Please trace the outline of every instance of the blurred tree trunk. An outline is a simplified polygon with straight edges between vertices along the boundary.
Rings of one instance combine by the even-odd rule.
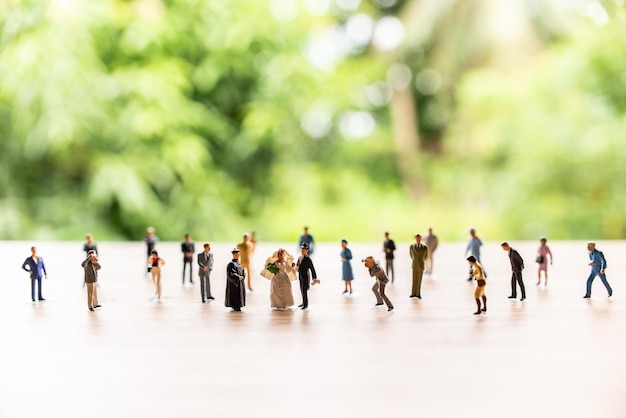
[[[397,164],[403,181],[413,198],[420,198],[425,192],[424,182],[419,170],[420,150],[420,140],[416,104],[410,87],[402,90],[394,92],[390,105],[390,110]]]
[[[555,7],[550,0],[541,0],[532,4],[524,0],[476,0],[469,2],[434,0],[406,0],[397,12],[397,16],[404,23],[407,33],[400,61],[411,68],[414,77],[427,68],[441,76],[441,87],[432,93],[418,92],[413,82],[406,90],[394,91],[390,106],[397,164],[403,181],[413,197],[421,197],[426,191],[425,179],[420,172],[420,162],[426,154],[441,154],[443,149],[442,143],[447,123],[445,119],[435,124],[421,119],[431,105],[443,107],[448,116],[453,114],[457,84],[469,70],[485,66],[496,67],[506,70],[514,70],[567,30],[570,14],[555,20],[561,10]]]

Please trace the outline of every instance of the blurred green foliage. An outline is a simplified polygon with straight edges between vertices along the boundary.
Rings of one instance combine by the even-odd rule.
[[[626,178],[626,144],[622,139],[626,117],[626,46],[622,7],[605,7],[608,19],[600,23],[570,11],[568,22],[550,20],[560,13],[546,7],[524,21],[531,27],[524,42],[534,51],[512,65],[500,65],[503,52],[486,42],[481,23],[486,15],[462,2],[397,1],[329,2],[323,13],[312,13],[310,8],[326,2],[234,0],[223,2],[195,0],[122,0],[98,2],[13,0],[0,5],[0,239],[80,239],[89,230],[99,239],[139,239],[150,224],[162,239],[177,240],[188,230],[198,239],[237,240],[244,231],[256,230],[261,240],[294,240],[306,223],[318,240],[377,240],[386,228],[402,241],[432,225],[443,239],[465,239],[468,225],[475,225],[486,239],[571,238],[624,238],[625,216],[620,188]],[[373,41],[345,46],[337,56],[330,54],[352,22],[377,22],[390,15],[404,22],[407,34],[401,46],[385,50],[376,49]],[[413,24],[429,5],[436,15],[426,36],[413,33],[426,26]],[[411,78],[405,87],[395,87],[390,68],[408,69]],[[409,107],[394,102],[403,88],[410,92]],[[403,110],[401,120],[391,116],[392,107]],[[401,124],[414,117],[414,133]],[[314,66],[318,55],[328,61]]]

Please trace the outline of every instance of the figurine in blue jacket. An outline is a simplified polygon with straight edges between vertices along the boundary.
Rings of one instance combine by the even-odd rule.
[[[42,293],[42,278],[48,279],[43,258],[37,255],[37,251],[34,245],[31,249],[32,255],[25,260],[22,266],[22,269],[29,272],[31,280],[31,293],[32,301],[35,302],[35,287],[37,284],[38,294],[38,301],[44,301]]]
[[[586,245],[589,252],[589,266],[591,266],[591,271],[587,281],[585,298],[590,298],[591,294],[592,283],[596,276],[599,276],[601,280],[608,292],[608,296],[612,297],[613,291],[606,278],[605,271],[607,263],[603,253],[595,248],[595,243],[591,242]]]

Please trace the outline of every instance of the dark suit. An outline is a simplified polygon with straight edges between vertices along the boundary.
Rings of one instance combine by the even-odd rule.
[[[189,241],[189,242],[186,241],[181,243],[181,252],[184,254],[183,259],[183,268],[182,279],[183,285],[185,280],[185,272],[188,263],[189,265],[189,279],[190,283],[193,283],[192,274],[192,268],[193,254],[195,251],[195,246],[193,242]],[[188,252],[192,256],[187,256]]]
[[[509,252],[509,256],[512,270],[511,287],[511,296],[516,298],[517,290],[517,284],[519,284],[521,291],[522,295],[522,299],[526,299],[525,287],[523,282],[522,271],[524,268],[524,262],[522,258],[519,253],[515,250],[511,248]]]
[[[98,255],[97,246],[95,242],[89,243],[85,242],[87,243],[84,243],[83,250],[85,252],[86,256],[88,255],[89,251],[95,251]]]
[[[31,295],[33,302],[35,299],[35,286],[37,282],[38,296],[38,300],[43,300],[42,291],[42,278],[47,275],[45,265],[42,257],[38,257],[38,262],[36,262],[32,256],[26,259],[23,264],[22,269],[30,273],[31,281]]]
[[[391,277],[392,283],[394,282],[394,276],[395,278],[393,262],[395,257],[394,253],[396,249],[395,242],[391,239],[386,239],[383,244],[383,248],[385,252],[386,266],[386,274]]]
[[[308,291],[310,287],[310,280],[317,278],[315,269],[311,259],[308,255],[303,255],[305,256],[300,256],[297,262],[298,273],[302,298],[302,308],[305,309],[308,307]],[[309,270],[312,273],[309,276]]]
[[[147,253],[147,257],[150,258],[151,256],[151,252],[155,247],[158,240],[159,240],[157,236],[153,235],[154,236],[145,236],[143,240],[146,244]]]
[[[201,287],[201,298],[203,303],[205,302],[205,298],[209,300],[214,299],[211,294],[210,285],[210,276],[213,266],[213,254],[209,252],[208,254],[202,252],[197,255],[197,262],[200,267],[198,271]],[[205,272],[204,267],[208,268]]]
[[[240,311],[241,307],[245,306],[245,286],[243,281],[240,277],[245,277],[244,271],[238,259],[234,259],[227,265],[227,277],[225,301],[225,306],[231,308],[236,311]]]

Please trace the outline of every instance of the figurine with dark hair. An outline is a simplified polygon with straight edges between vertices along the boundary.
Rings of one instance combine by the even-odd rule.
[[[245,284],[244,286],[245,273],[239,261],[240,251],[235,247],[231,252],[233,258],[229,263],[226,270],[227,275],[227,279],[225,295],[225,306],[230,308],[234,311],[239,312],[244,305],[245,307]]]
[[[197,262],[199,266],[198,274],[199,276],[201,287],[201,298],[203,304],[207,300],[214,300],[211,294],[210,281],[210,276],[213,269],[214,260],[213,259],[213,255],[211,252],[211,248],[209,243],[205,243],[203,246],[204,250],[203,252],[197,255]]]
[[[189,283],[193,284],[192,274],[193,256],[195,252],[195,246],[194,242],[190,239],[190,233],[186,233],[184,236],[184,240],[181,244],[181,251],[183,254],[183,265],[182,280],[183,286],[185,281],[185,275],[187,264],[189,264]]]
[[[425,245],[421,243],[421,234],[415,234],[415,243],[411,244],[410,249],[410,255],[412,262],[412,289],[410,298],[422,299],[421,292],[421,287],[423,275],[425,267],[425,263],[428,253],[428,249]]]
[[[524,301],[526,298],[525,286],[523,281],[522,272],[524,268],[524,262],[518,251],[510,247],[510,246],[507,242],[503,242],[501,246],[503,250],[508,252],[512,270],[511,287],[511,295],[507,298],[511,299],[515,299],[517,294],[517,285],[519,285],[521,292],[521,297],[520,301]]]
[[[87,257],[81,264],[84,270],[84,279],[87,289],[87,295],[88,309],[91,311],[101,307],[98,301],[96,281],[97,283],[98,272],[101,268],[95,250],[90,250],[87,255]]]
[[[94,242],[92,233],[87,233],[86,237],[86,241],[83,246],[83,251],[85,252],[85,256],[88,257],[90,251],[94,251],[96,254],[98,253],[97,248],[97,244]],[[83,282],[83,287],[87,286],[85,281],[83,281]]]
[[[38,256],[36,247],[34,246],[30,248],[32,255],[25,260],[21,268],[30,274],[31,282],[31,297],[33,302],[35,302],[35,289],[37,286],[38,294],[38,301],[45,301],[42,294],[42,278],[48,278],[43,258]]]
[[[342,294],[346,294],[347,293],[352,294],[353,291],[352,286],[352,282],[354,278],[352,269],[351,264],[351,260],[353,257],[350,249],[347,248],[348,242],[346,239],[342,239],[341,242],[342,251],[341,251],[340,255],[342,263],[342,279],[344,282],[344,290]]]
[[[151,274],[152,279],[155,287],[155,293],[157,297],[157,301],[161,302],[161,273],[162,267],[165,263],[165,260],[159,256],[156,249],[152,249],[150,257],[148,260],[148,270]]]
[[[301,254],[296,264],[296,269],[298,273],[302,298],[302,304],[298,306],[303,310],[308,308],[308,291],[312,280],[314,284],[319,283],[313,263],[311,259],[308,255],[308,244],[304,242],[301,246]]]
[[[472,254],[466,259],[470,265],[471,272],[472,276],[476,281],[477,286],[474,293],[474,297],[477,305],[477,311],[473,313],[477,315],[487,311],[487,299],[485,294],[486,278],[482,266]],[[482,308],[481,305],[481,298],[482,300]]]
[[[385,231],[384,235],[383,250],[385,254],[386,268],[385,266],[386,275],[391,277],[391,282],[394,283],[395,276],[394,269],[394,257],[395,259],[394,253],[396,248],[394,240],[390,238],[388,231]]]
[[[383,305],[383,300],[387,307],[389,312],[394,309],[393,305],[389,299],[385,294],[385,287],[389,280],[385,272],[380,266],[378,262],[377,263],[371,255],[362,260],[365,266],[368,270],[371,277],[375,277],[376,281],[372,289],[372,290],[375,295],[377,302],[375,306],[379,306]]]

